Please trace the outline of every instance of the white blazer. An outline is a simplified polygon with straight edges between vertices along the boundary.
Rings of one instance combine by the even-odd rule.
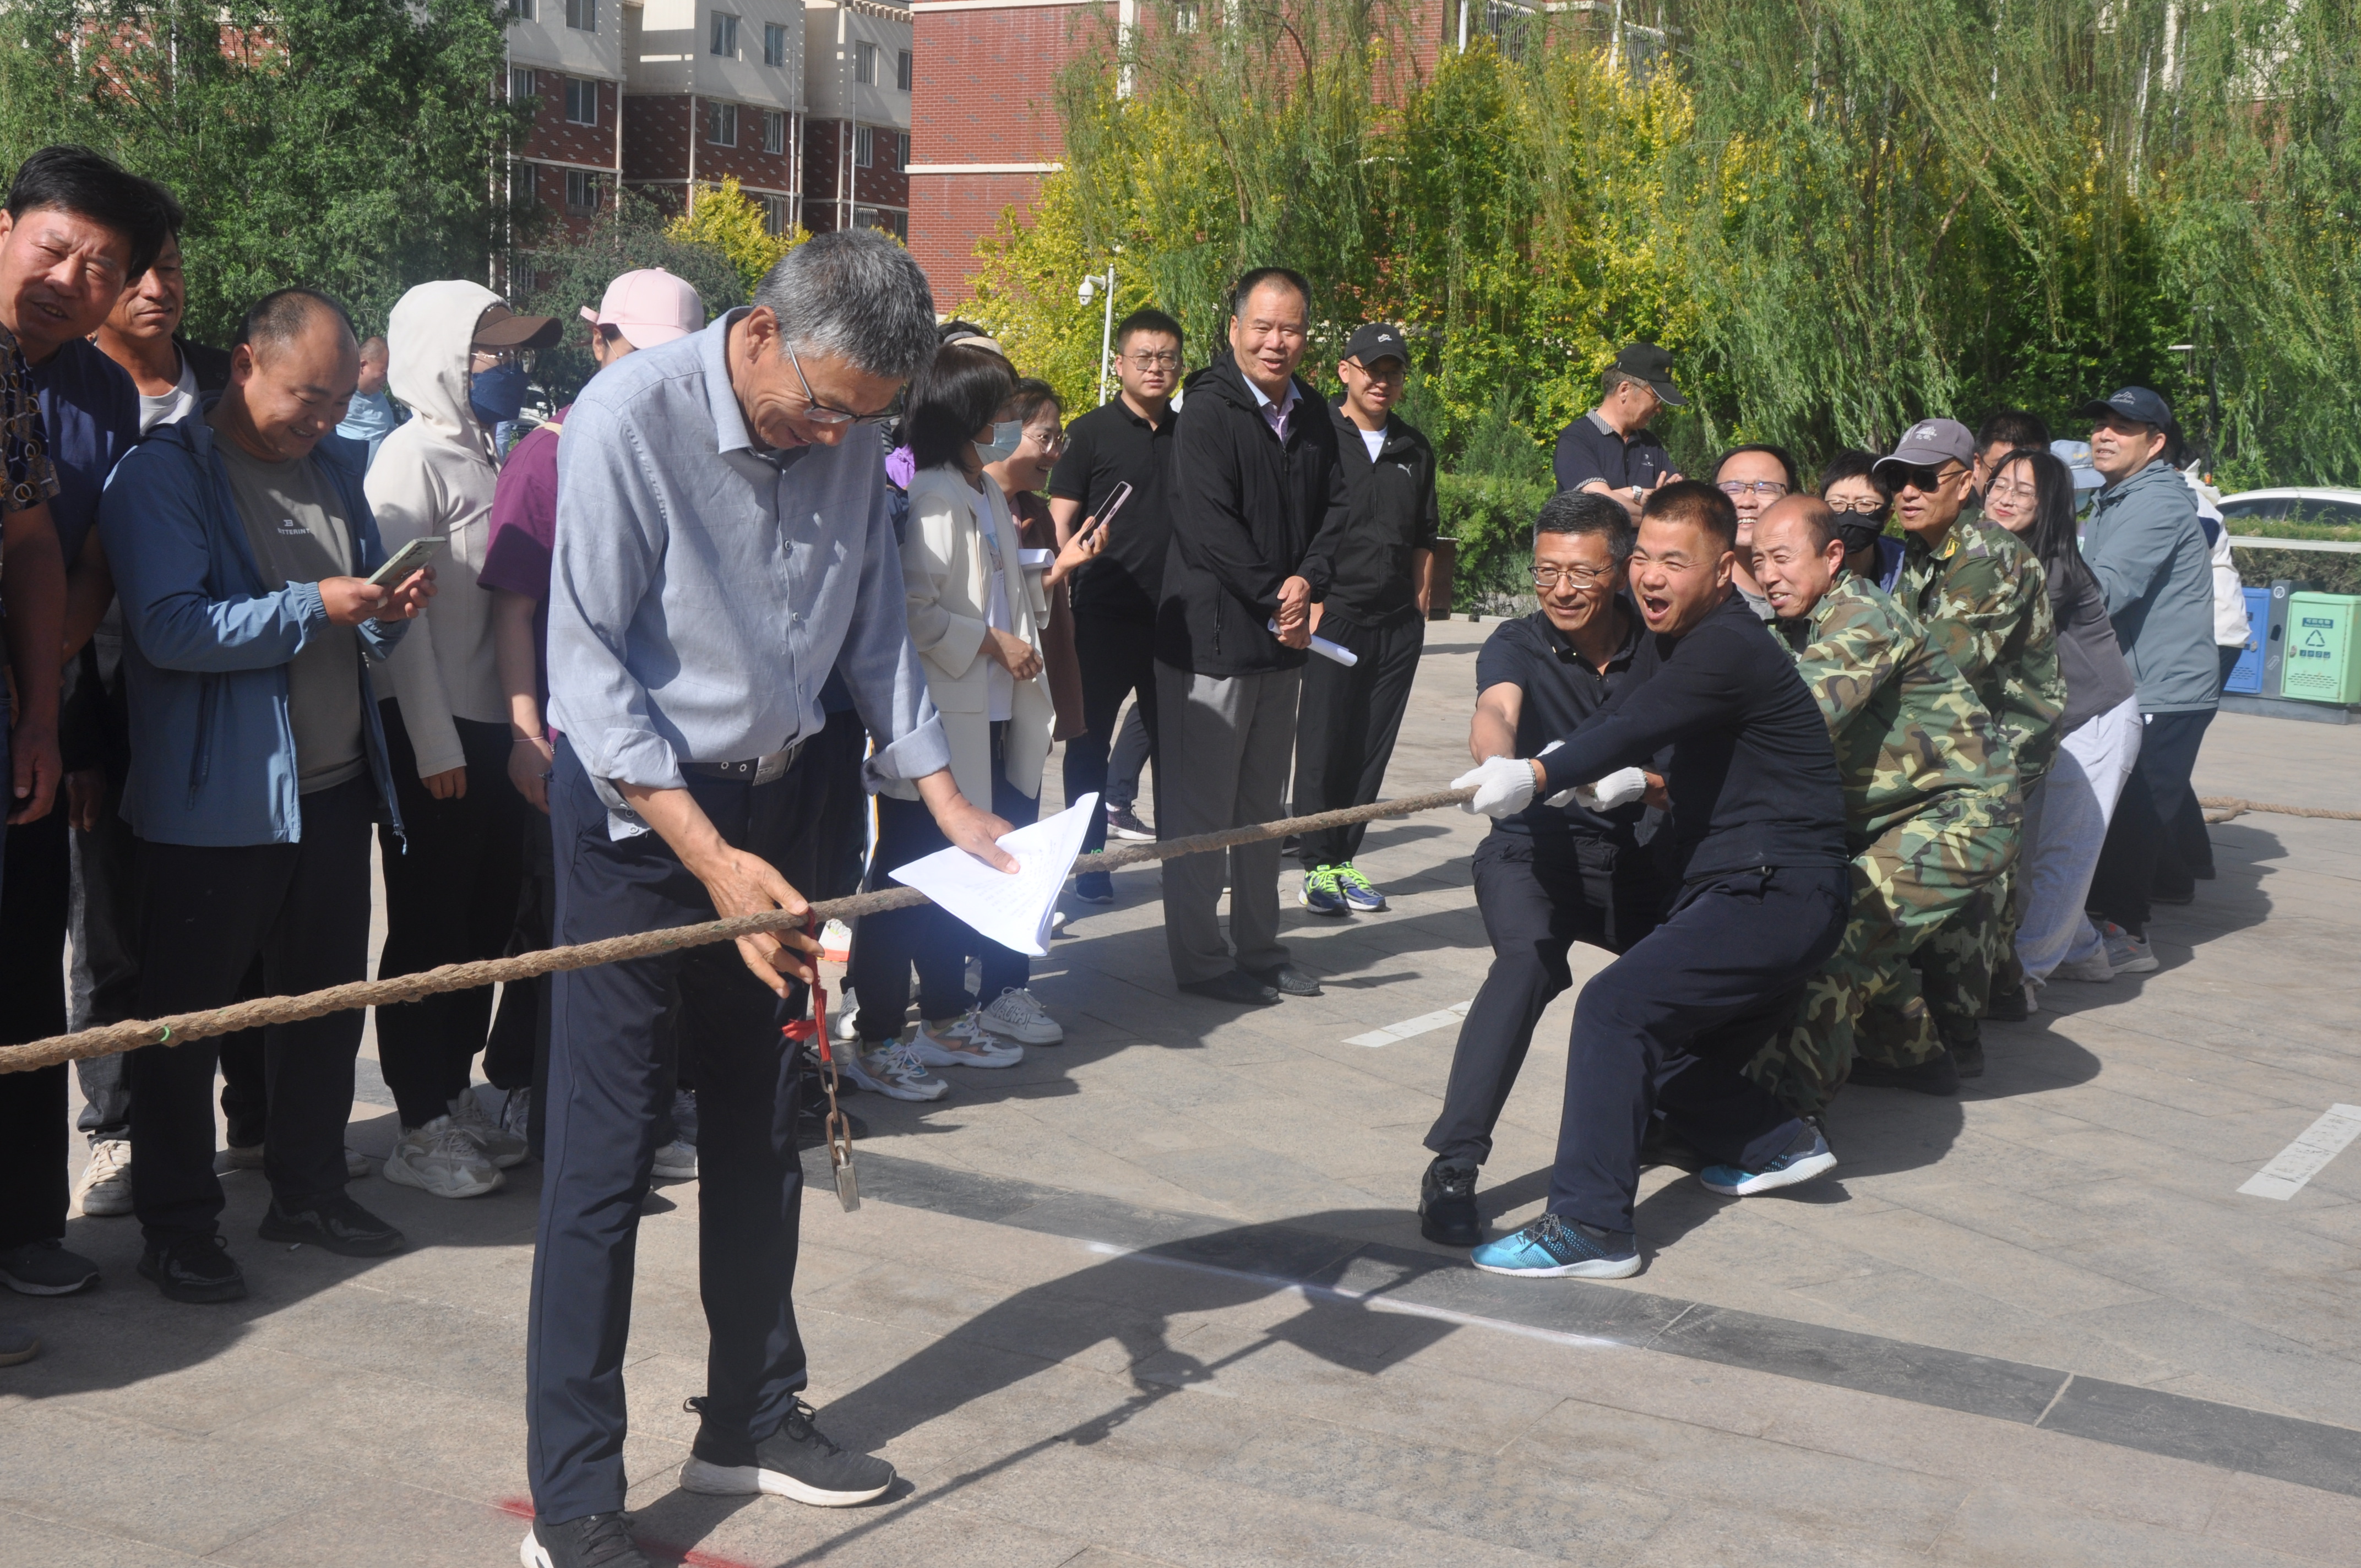
[[[988,670],[997,666],[982,652],[988,626],[991,563],[980,529],[993,529],[1007,575],[1012,630],[1041,653],[1049,607],[1040,575],[1021,568],[1017,531],[999,487],[987,477],[979,494],[954,467],[939,466],[917,472],[909,488],[910,510],[901,550],[908,631],[927,674],[930,696],[940,714],[955,781],[967,799],[988,811],[992,800]],[[1005,754],[1005,776],[1020,793],[1038,799],[1055,719],[1046,667],[1031,680],[1015,682]],[[915,784],[897,781],[885,791],[906,800],[917,797]]]

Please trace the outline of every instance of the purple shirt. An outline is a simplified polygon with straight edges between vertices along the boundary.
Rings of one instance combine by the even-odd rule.
[[[1300,388],[1290,376],[1284,397],[1275,402],[1268,398],[1249,379],[1246,383],[1258,400],[1260,411],[1274,433],[1283,443],[1286,438],[1288,422],[1301,396]]]
[[[534,600],[533,633],[536,653],[536,696],[545,717],[547,710],[547,609],[555,528],[559,433],[571,405],[522,437],[511,450],[497,478],[484,564],[477,577],[481,587],[519,593]]]

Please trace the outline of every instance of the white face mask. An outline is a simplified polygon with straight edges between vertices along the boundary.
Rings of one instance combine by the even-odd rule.
[[[1024,427],[1021,419],[995,422],[993,427],[993,439],[990,444],[977,442],[973,444],[982,462],[986,466],[1005,461],[1016,455],[1023,438]]]

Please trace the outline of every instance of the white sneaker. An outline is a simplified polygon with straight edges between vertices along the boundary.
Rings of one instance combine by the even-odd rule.
[[[446,1115],[401,1133],[383,1166],[384,1178],[394,1184],[409,1186],[448,1200],[485,1195],[503,1186],[505,1179],[476,1138]]]
[[[831,918],[824,927],[820,938],[821,956],[824,960],[840,964],[849,962],[851,931],[848,924],[842,920]]]
[[[2133,936],[2119,925],[2110,922],[2102,927],[2101,934],[2106,945],[2106,957],[2114,972],[2140,974],[2157,971],[2161,967],[2146,938]]]
[[[528,1135],[530,1121],[533,1091],[529,1087],[507,1091],[498,1123],[502,1130],[524,1138]]]
[[[131,1148],[127,1139],[106,1139],[92,1145],[89,1161],[76,1185],[75,1199],[82,1214],[94,1217],[127,1214],[132,1212]]]
[[[504,1170],[522,1163],[529,1157],[527,1139],[520,1134],[505,1129],[486,1113],[472,1090],[467,1090],[449,1102],[449,1121],[461,1131],[475,1139],[494,1166]]]
[[[344,1151],[348,1180],[362,1178],[368,1174],[370,1168],[368,1157],[347,1146]]]
[[[847,1051],[838,1056],[841,1072],[862,1090],[905,1101],[929,1102],[939,1100],[950,1091],[948,1082],[932,1075],[915,1057],[908,1046],[895,1040],[871,1051]]]
[[[676,1139],[655,1151],[652,1173],[653,1177],[668,1179],[694,1179],[698,1176],[697,1152],[694,1145]]]
[[[2086,958],[2061,963],[2053,969],[2048,978],[2053,981],[2060,980],[2091,983],[2104,983],[2112,981],[2115,972],[2103,946]]]
[[[1062,1028],[1039,1003],[1028,988],[1009,988],[978,1014],[982,1027],[991,1035],[1033,1047],[1059,1044],[1064,1039]]]
[[[982,1024],[979,1014],[973,1009],[947,1024],[920,1023],[908,1047],[913,1058],[925,1066],[994,1069],[1011,1068],[1023,1060],[1023,1046],[998,1039]]]

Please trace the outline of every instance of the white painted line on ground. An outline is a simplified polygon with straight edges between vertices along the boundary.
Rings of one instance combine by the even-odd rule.
[[[1380,1047],[1423,1034],[1459,1024],[1472,1006],[1472,1000],[1451,1007],[1349,1037],[1343,1043],[1369,1047]]]
[[[2333,1106],[2260,1171],[2236,1190],[2241,1194],[2282,1201],[2290,1199],[2361,1134],[2361,1106],[2340,1103]]]

